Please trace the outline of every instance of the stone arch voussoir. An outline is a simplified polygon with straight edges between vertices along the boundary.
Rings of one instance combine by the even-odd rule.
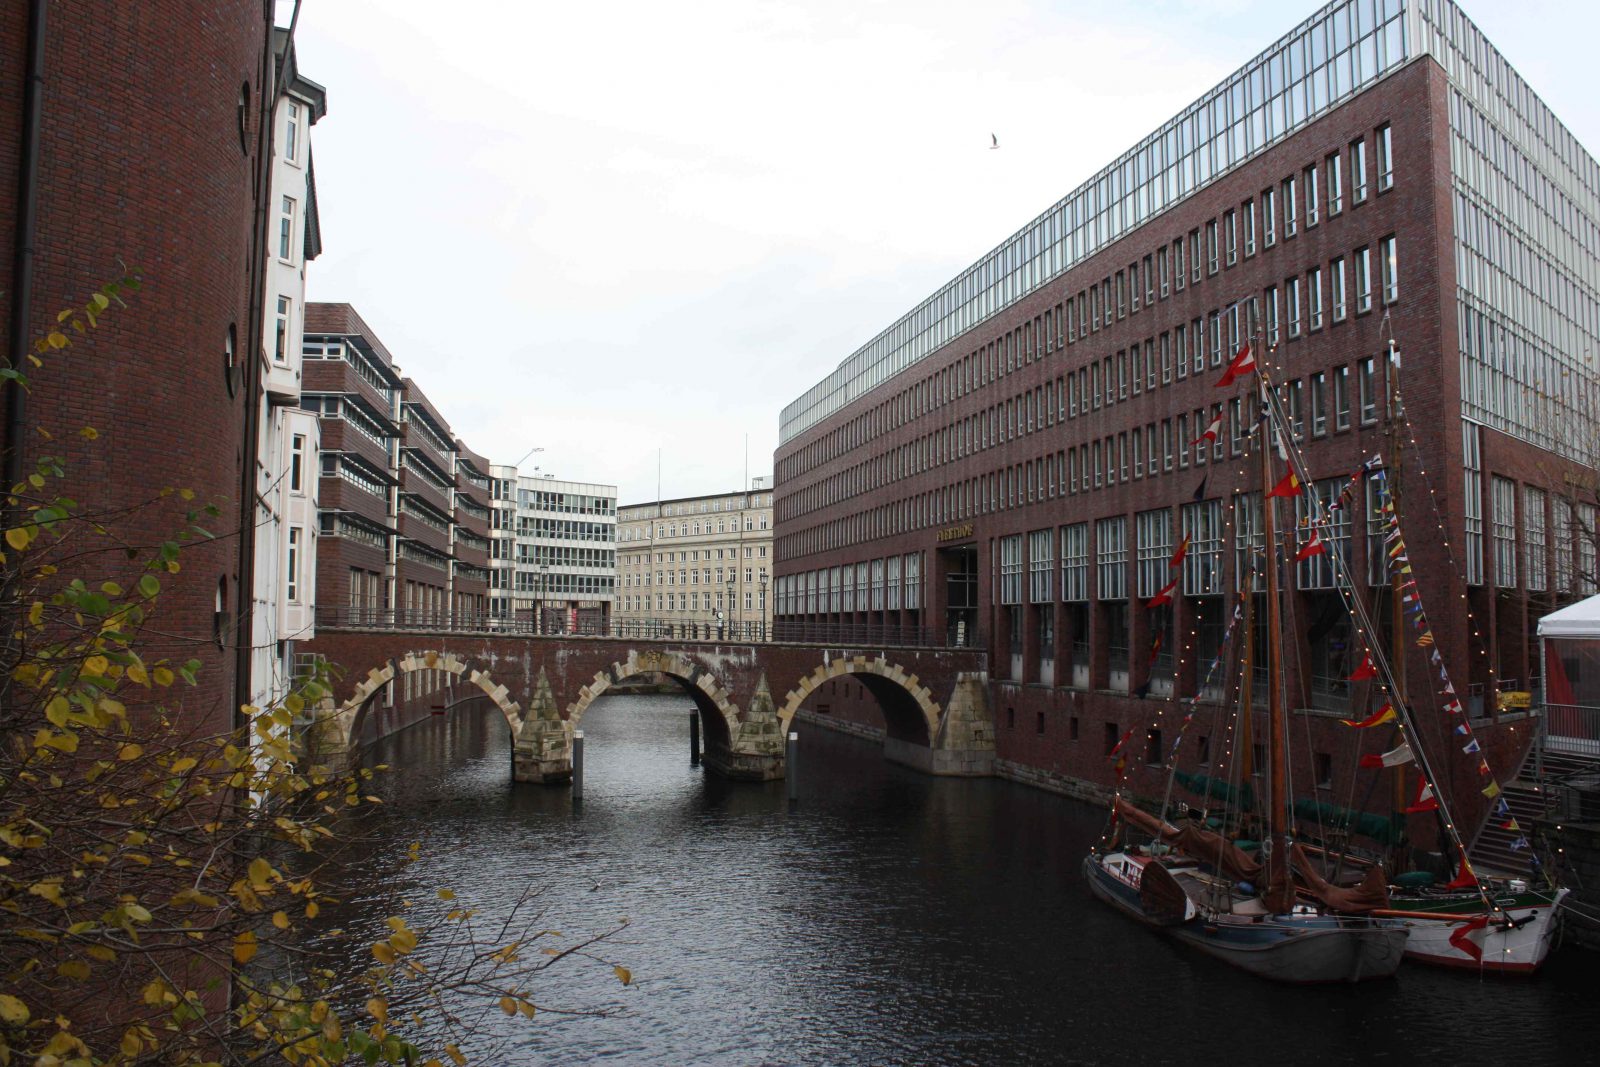
[[[837,657],[817,666],[788,692],[778,714],[782,730],[786,735],[793,718],[808,697],[825,682],[852,675],[872,675],[884,678],[900,687],[915,701],[924,718],[930,747],[939,744],[943,710],[929,689],[921,683],[917,676],[880,656],[874,658],[858,655],[851,657]]]
[[[730,737],[739,736],[739,709],[728,692],[710,671],[696,661],[671,651],[648,650],[644,652],[631,649],[625,661],[614,661],[609,669],[596,672],[591,681],[580,688],[576,699],[566,707],[569,731],[579,729],[583,714],[596,699],[613,686],[633,676],[648,673],[666,674],[678,678],[704,695],[705,699],[714,705],[727,727]]]
[[[339,733],[353,756],[364,714],[377,694],[401,674],[428,669],[441,670],[460,678],[464,677],[494,703],[506,720],[515,740],[521,729],[523,721],[520,705],[510,699],[508,687],[497,683],[485,672],[472,668],[468,661],[450,652],[423,651],[407,653],[369,671],[366,677],[358,682],[353,693],[333,714]]]

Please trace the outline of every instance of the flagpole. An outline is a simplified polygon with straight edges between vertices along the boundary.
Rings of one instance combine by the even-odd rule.
[[[1388,466],[1389,498],[1398,518],[1400,481],[1401,445],[1396,415],[1399,403],[1397,366],[1398,352],[1391,332],[1388,342],[1385,364],[1385,380],[1388,408],[1386,415],[1389,450]],[[1406,689],[1407,664],[1403,607],[1404,572],[1401,567],[1391,567],[1391,626],[1393,699],[1409,711]],[[1405,837],[1406,769],[1403,763],[1395,768],[1393,787],[1395,840],[1393,846],[1398,857]]]

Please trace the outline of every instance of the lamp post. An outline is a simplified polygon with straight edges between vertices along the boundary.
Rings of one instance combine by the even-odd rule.
[[[764,643],[767,639],[767,587],[768,581],[766,568],[761,568],[759,572],[759,598],[757,608],[760,621],[760,640]]]
[[[733,625],[735,601],[735,587],[733,575],[731,573],[727,585],[727,596],[725,617],[728,623],[728,639],[733,640]]]

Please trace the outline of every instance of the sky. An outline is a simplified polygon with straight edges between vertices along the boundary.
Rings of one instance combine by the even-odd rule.
[[[302,0],[295,40],[302,74],[328,88],[328,113],[311,132],[324,251],[308,268],[307,299],[352,303],[471,450],[524,472],[617,485],[622,503],[733,490],[749,476],[771,474],[780,411],[874,335],[1312,13],[1318,4],[1227,0],[1148,0],[1140,3],[913,0],[550,3],[542,0]],[[1600,151],[1600,93],[1595,93],[1592,44],[1600,35],[1600,4],[1578,0],[1465,0],[1461,6],[1585,145]],[[287,24],[293,0],[278,0],[280,23]]]

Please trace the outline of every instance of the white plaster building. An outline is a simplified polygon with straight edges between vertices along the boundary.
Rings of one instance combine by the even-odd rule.
[[[325,113],[325,88],[301,76],[286,30],[276,35],[276,60],[282,73],[274,107],[270,202],[274,210],[263,298],[265,327],[256,369],[264,381],[256,478],[257,537],[251,619],[253,702],[261,706],[284,696],[294,675],[294,643],[312,638],[316,596],[316,543],[320,434],[316,414],[301,410],[302,342],[306,266],[321,250],[309,130]]]
[[[517,477],[513,597],[515,617],[533,621],[534,630],[543,633],[605,633],[612,617],[616,586],[617,487],[613,485],[559,480],[550,475]]]

